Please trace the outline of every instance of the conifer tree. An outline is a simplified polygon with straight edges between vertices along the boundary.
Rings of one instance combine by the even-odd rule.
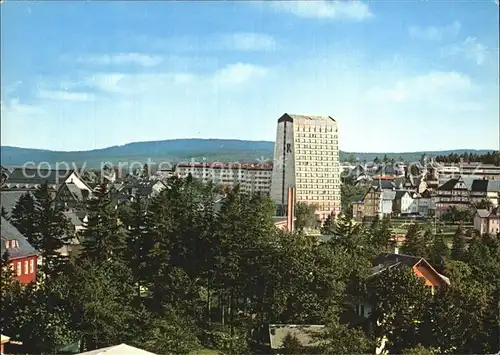
[[[427,253],[427,248],[426,239],[421,229],[418,224],[414,223],[408,227],[407,231],[403,245],[401,249],[404,254],[415,256],[419,256],[424,257]]]
[[[124,224],[120,221],[117,209],[110,200],[106,184],[101,184],[94,190],[94,198],[88,200],[87,205],[88,220],[85,231],[83,233],[83,243],[84,248],[80,258],[91,260],[98,263],[108,260],[123,261],[126,245],[125,240],[126,232]]]
[[[8,213],[5,209],[4,206],[1,206],[1,217],[5,218],[6,220],[10,221],[10,217]]]
[[[35,232],[37,244],[32,246],[41,252],[43,263],[43,271],[48,275],[53,275],[62,271],[68,261],[68,257],[62,255],[59,251],[62,247],[69,244],[72,236],[71,228],[69,222],[63,214],[63,213],[55,208],[47,183],[43,183],[34,193],[35,203],[35,222],[36,228]]]
[[[436,270],[441,273],[444,271],[445,265],[446,260],[450,257],[450,251],[448,246],[445,241],[443,236],[440,232],[439,234],[435,235],[432,242],[429,253],[429,261]]]
[[[152,243],[150,241],[150,234],[147,233],[146,216],[146,209],[144,201],[140,198],[137,198],[130,206],[131,212],[126,223],[128,229],[126,239],[126,247],[124,255],[126,264],[130,269],[137,287],[137,296],[141,297],[141,287],[145,282],[144,272],[148,254],[152,247]]]
[[[26,237],[28,241],[32,246],[39,245],[40,241],[36,240],[35,229],[35,202],[32,195],[28,191],[25,194],[21,196],[15,205],[11,213],[11,222],[19,231],[22,235]]]
[[[462,261],[466,261],[467,257],[467,245],[463,229],[459,227],[454,235],[452,240],[451,257],[453,260]]]
[[[335,214],[333,213],[331,213],[327,218],[323,224],[321,228],[321,234],[327,235],[331,235],[334,233],[335,229]]]

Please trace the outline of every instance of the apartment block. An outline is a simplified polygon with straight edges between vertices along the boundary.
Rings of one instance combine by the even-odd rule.
[[[198,179],[204,183],[212,182],[218,185],[229,187],[240,185],[241,191],[250,194],[262,194],[269,195],[271,183],[272,164],[232,163],[223,163],[190,162],[186,163],[178,163],[175,169],[175,175],[182,177],[187,177],[190,173],[193,178]]]
[[[288,187],[296,187],[295,203],[301,202],[318,205],[317,214],[319,218],[324,220],[331,212],[338,214],[340,210],[340,176],[341,168],[339,163],[338,132],[337,123],[334,118],[327,116],[316,116],[294,115],[286,113],[278,119],[274,158],[274,164],[272,172],[271,197],[282,210],[286,212],[288,201]]]

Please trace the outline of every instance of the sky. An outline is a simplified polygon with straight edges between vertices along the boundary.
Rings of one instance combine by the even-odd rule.
[[[338,121],[340,150],[359,152],[401,152],[454,149],[499,149],[499,7],[495,0],[465,1],[320,1],[205,1],[199,2],[177,1],[44,1],[24,2],[5,0],[1,6],[1,145],[58,150],[89,150],[132,142],[184,138],[215,138],[275,141],[277,120],[283,113],[333,116]]]

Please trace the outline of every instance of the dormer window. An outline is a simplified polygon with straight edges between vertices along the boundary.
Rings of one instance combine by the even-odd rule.
[[[17,240],[7,240],[6,243],[6,247],[7,249],[12,248],[17,248],[19,247],[18,242]]]

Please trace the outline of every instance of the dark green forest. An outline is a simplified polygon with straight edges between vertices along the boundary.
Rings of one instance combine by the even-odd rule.
[[[386,346],[390,353],[417,354],[449,353],[454,354],[492,353],[499,349],[500,241],[498,237],[485,236],[468,239],[459,228],[450,249],[440,235],[434,235],[416,225],[408,229],[407,241],[401,248],[402,253],[425,257],[437,270],[451,279],[451,286],[441,288],[433,295],[409,269],[397,268],[369,278],[372,259],[380,253],[393,251],[389,219],[356,226],[346,217],[330,218],[321,231],[331,237],[326,243],[300,232],[290,233],[277,230],[273,223],[274,205],[267,197],[243,195],[237,188],[230,190],[220,206],[216,204],[217,189],[186,179],[171,178],[168,187],[150,201],[139,200],[114,208],[105,185],[97,187],[96,198],[88,201],[87,210],[89,217],[85,232],[80,236],[83,248],[76,258],[69,259],[55,252],[67,239],[71,232],[60,211],[54,209],[46,186],[39,187],[34,198],[25,195],[8,218],[42,254],[46,262],[39,273],[38,282],[24,287],[14,281],[6,268],[2,267],[1,332],[24,342],[23,353],[58,353],[62,346],[80,341],[84,351],[125,343],[159,354],[187,354],[209,349],[225,354],[270,353],[260,332],[270,323],[293,324],[324,324],[327,328],[316,347],[303,348],[293,339],[287,339],[284,352],[326,354],[372,353],[383,335],[388,339]],[[353,301],[360,298],[368,299],[374,306],[369,321],[375,325],[371,332],[353,319]]]

